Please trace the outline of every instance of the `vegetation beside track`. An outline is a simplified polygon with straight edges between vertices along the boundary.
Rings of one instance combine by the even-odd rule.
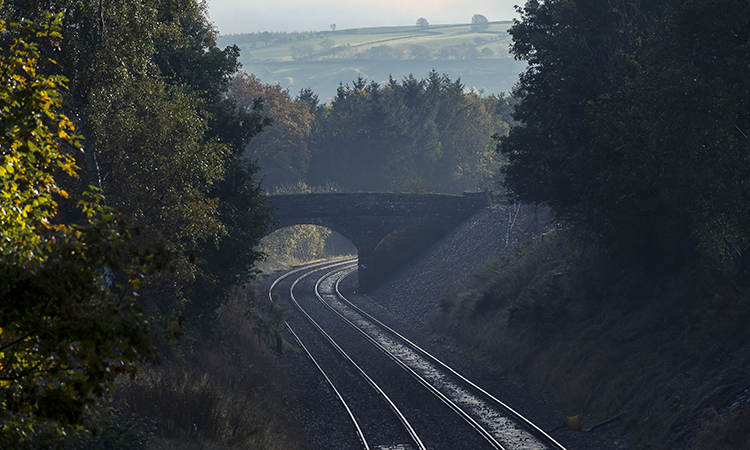
[[[208,321],[207,332],[199,337],[187,334],[178,341],[172,341],[169,349],[161,349],[165,359],[161,364],[145,366],[134,380],[120,379],[114,400],[126,414],[134,414],[155,424],[146,448],[150,450],[192,449],[213,450],[236,448],[291,449],[302,448],[302,442],[286,404],[281,372],[277,358],[272,350],[276,346],[274,330],[279,329],[286,317],[284,310],[268,303],[267,298],[250,284],[242,288],[233,290],[226,301]]]
[[[748,448],[750,433],[741,419],[750,413],[748,390],[750,359],[750,305],[747,291],[711,267],[695,265],[670,278],[656,278],[643,271],[624,268],[592,246],[586,247],[560,229],[530,240],[518,247],[513,255],[490,262],[464,291],[446,297],[427,324],[431,331],[447,334],[477,359],[534,392],[543,395],[570,416],[580,415],[585,429],[617,416],[615,420],[594,432],[609,433],[615,448],[667,449]]]

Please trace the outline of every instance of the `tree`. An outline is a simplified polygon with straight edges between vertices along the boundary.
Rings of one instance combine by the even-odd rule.
[[[263,41],[265,46],[267,46],[269,41],[273,38],[273,35],[269,32],[265,31],[263,32],[262,32],[260,36],[260,40]]]
[[[426,30],[429,26],[429,22],[424,18],[422,17],[417,20],[416,25],[419,26],[422,31]]]
[[[525,201],[548,203],[559,217],[567,220],[596,237],[622,260],[654,270],[676,270],[703,255],[718,261],[733,261],[739,269],[749,275],[747,201],[750,192],[740,180],[750,176],[750,165],[745,156],[749,147],[748,134],[747,79],[741,75],[748,62],[750,16],[746,5],[734,1],[682,2],[622,0],[606,4],[590,0],[540,2],[531,0],[521,11],[521,18],[511,29],[514,56],[530,62],[516,92],[521,99],[514,116],[520,122],[501,143],[500,149],[510,162],[505,170],[505,184]]]
[[[263,259],[265,255],[257,248],[271,223],[270,214],[273,209],[260,183],[257,179],[260,169],[255,162],[239,153],[234,155],[231,160],[227,161],[224,176],[221,182],[215,185],[211,193],[220,199],[219,206],[219,216],[227,231],[227,235],[216,245],[208,246],[203,253],[207,266],[211,268],[209,278],[205,280],[202,301],[200,310],[205,314],[214,310],[211,306],[217,307],[224,301],[223,294],[233,287],[245,285],[257,271],[254,267],[255,263]]]
[[[295,101],[300,102],[304,102],[308,104],[310,113],[315,117],[322,113],[325,109],[324,105],[320,104],[318,95],[314,93],[311,88],[302,88],[299,93],[295,99]]]
[[[57,183],[58,176],[75,176],[77,167],[63,146],[79,150],[80,146],[72,121],[57,111],[61,105],[60,90],[65,88],[65,77],[41,75],[40,69],[54,62],[41,60],[40,47],[60,40],[60,15],[54,19],[47,13],[36,23],[27,21],[9,26],[0,18],[0,32],[4,39],[0,62],[0,154],[2,161],[0,168],[0,231],[0,352],[0,447],[15,448],[21,441],[30,439],[40,428],[51,427],[72,432],[81,426],[85,407],[111,390],[115,376],[134,370],[135,365],[153,356],[154,337],[148,318],[132,293],[141,285],[143,272],[166,262],[166,253],[134,245],[135,230],[119,215],[103,205],[103,198],[96,189],[87,190],[79,201],[82,223],[71,225],[57,223],[57,198],[69,195]],[[107,275],[118,269],[123,270],[124,283],[113,287]]]
[[[263,235],[269,208],[258,186],[245,185],[258,182],[253,176],[258,168],[239,159],[248,140],[262,129],[263,119],[254,108],[239,110],[225,95],[229,77],[238,68],[236,46],[220,50],[215,45],[216,32],[205,19],[205,6],[194,0],[147,3],[112,0],[89,2],[58,0],[51,7],[46,0],[21,1],[7,0],[1,7],[7,17],[35,17],[48,8],[63,10],[60,47],[42,51],[55,57],[60,64],[44,68],[70,78],[70,89],[65,98],[65,109],[86,139],[87,152],[76,161],[87,169],[77,181],[62,180],[72,199],[61,203],[60,222],[77,221],[76,203],[89,183],[100,186],[106,197],[106,204],[122,210],[126,218],[142,227],[138,243],[165,242],[177,253],[170,270],[153,275],[141,288],[139,302],[156,311],[190,315],[192,329],[204,322],[197,319],[214,312],[227,289],[226,280],[246,280],[260,254],[252,250]],[[216,252],[229,243],[243,249],[223,257]]]
[[[502,141],[501,147],[509,162],[504,171],[506,185],[525,201],[548,203],[560,217],[589,229],[596,235],[612,237],[612,228],[628,222],[629,230],[653,228],[648,216],[652,206],[646,205],[642,186],[617,201],[619,194],[605,200],[602,195],[610,197],[609,187],[616,187],[617,183],[603,185],[602,181],[620,179],[624,175],[640,177],[629,171],[617,166],[617,159],[624,160],[620,150],[597,142],[597,116],[605,117],[609,113],[601,109],[602,116],[589,107],[608,95],[616,95],[611,104],[623,102],[618,108],[627,111],[622,83],[632,76],[634,64],[623,56],[634,52],[639,35],[619,32],[623,27],[613,19],[612,6],[586,0],[578,2],[527,2],[520,21],[511,28],[514,43],[511,50],[517,58],[529,61],[529,69],[523,74],[516,94],[522,99],[516,108],[515,117],[522,124],[511,129],[509,136]],[[608,208],[619,202],[621,211],[629,210],[620,223]],[[632,7],[624,10],[623,17],[637,17]],[[597,51],[592,53],[588,48],[595,42]],[[651,20],[645,20],[644,27],[651,27]],[[623,1],[617,7],[627,7]]]
[[[265,85],[255,75],[243,73],[237,75],[232,79],[228,93],[242,108],[250,108],[258,102],[262,102],[264,113],[271,119],[271,125],[248,144],[246,157],[258,161],[268,189],[304,181],[310,159],[310,155],[308,145],[313,117],[310,111],[310,104],[304,101],[294,101],[289,97],[289,93],[278,85]]]
[[[432,71],[426,80],[418,80],[411,75],[400,81],[391,79],[384,86],[359,78],[350,85],[341,85],[331,105],[322,116],[316,116],[315,132],[312,139],[311,161],[308,176],[310,183],[321,184],[330,179],[346,190],[386,191],[397,185],[405,185],[412,180],[420,179],[442,192],[457,192],[484,187],[492,167],[493,145],[490,135],[501,131],[484,102],[475,95],[465,94],[460,80],[453,81]]]
[[[231,147],[233,152],[240,151],[249,140],[262,129],[262,118],[253,112],[245,115],[245,110],[239,110],[231,99],[227,99],[225,95],[230,78],[241,68],[237,60],[240,53],[239,48],[235,45],[221,49],[217,47],[218,32],[208,20],[204,4],[191,0],[181,0],[177,2],[166,2],[159,9],[159,20],[166,22],[163,26],[167,30],[163,39],[157,39],[153,58],[161,74],[170,85],[177,86],[188,85],[191,92],[201,98],[201,109],[206,111],[205,117],[207,127],[205,136],[207,140],[215,138]]]
[[[260,245],[264,253],[284,263],[298,263],[323,258],[325,255],[325,249],[326,239],[331,235],[331,230],[321,226],[313,225],[297,225],[277,230],[262,239]]]
[[[0,225],[0,403],[0,448],[16,448],[15,441],[49,425],[66,432],[80,426],[85,408],[111,390],[116,375],[127,373],[153,355],[156,340],[165,336],[152,332],[157,311],[187,314],[192,332],[203,317],[213,313],[231,284],[247,281],[260,254],[256,245],[265,232],[270,208],[255,177],[259,167],[241,157],[245,145],[266,123],[255,107],[239,109],[226,96],[229,78],[237,69],[237,47],[216,48],[216,32],[206,20],[203,2],[183,0],[149,2],[118,0],[8,0],[0,3],[0,18],[27,24],[0,32],[0,123],[3,135],[0,141],[2,187]],[[34,29],[32,22],[48,24],[47,11],[62,11],[54,31]],[[82,137],[72,139],[74,128]],[[153,271],[168,264],[170,270]]]
[[[689,255],[706,255],[728,267],[733,266],[744,278],[745,284],[750,284],[750,209],[748,205],[750,189],[744,181],[750,176],[750,161],[746,158],[750,151],[750,81],[743,75],[750,61],[747,49],[750,44],[750,8],[747,4],[722,0],[707,2],[690,1],[679,5],[668,4],[664,9],[663,22],[655,27],[642,51],[643,71],[632,80],[629,97],[639,110],[638,130],[646,139],[623,133],[630,148],[643,147],[642,155],[650,160],[655,159],[669,170],[647,172],[648,182],[659,185],[660,203],[668,203],[670,208],[659,214],[661,232],[666,233],[669,228],[682,226],[689,235]],[[654,99],[658,99],[659,108],[655,106]]]
[[[382,60],[405,59],[408,53],[405,49],[392,47],[386,44],[382,44],[371,47],[363,52],[358,56],[369,59]]]
[[[225,214],[231,207],[262,213],[263,197],[240,196],[250,203],[239,205],[225,185],[225,178],[250,138],[262,129],[263,119],[253,108],[240,110],[225,96],[230,76],[237,70],[239,50],[234,46],[219,50],[215,45],[216,31],[205,19],[205,6],[194,0],[180,0],[165,2],[133,2],[122,0],[103,0],[90,3],[70,0],[57,0],[52,7],[63,10],[60,47],[48,52],[59,52],[59,67],[49,68],[71,79],[65,105],[87,143],[86,159],[79,157],[79,163],[87,168],[80,182],[70,184],[70,189],[76,199],[88,183],[100,186],[109,205],[122,210],[128,219],[142,226],[140,241],[166,240],[179,254],[172,271],[155,276],[141,291],[141,301],[166,310],[182,311],[186,305],[203,305],[207,314],[215,307],[218,280],[234,278],[236,274],[218,273],[222,269],[245,270],[252,260],[240,264],[209,266],[204,258],[234,232],[244,236],[244,230],[232,229]],[[50,7],[45,0],[23,1],[7,0],[2,10],[11,17],[31,17]],[[246,172],[254,166],[246,166],[239,171]],[[241,252],[246,258],[254,255],[250,252]],[[64,206],[63,212],[75,210]],[[208,296],[206,284],[212,287]]]
[[[331,30],[334,32],[335,32],[336,28],[336,24],[334,23],[330,25]]]
[[[487,18],[483,15],[479,14],[474,14],[471,20],[472,28],[471,26],[472,31],[484,31],[489,28],[489,22]]]
[[[415,44],[411,44],[409,47],[409,52],[412,57],[416,59],[429,59],[432,55],[432,51],[427,47],[423,45]]]
[[[290,47],[292,59],[297,60],[312,59],[313,55],[315,52],[313,45],[309,44],[295,44]]]
[[[190,287],[191,304],[190,309],[196,315],[212,314],[232,286],[247,283],[254,272],[253,266],[263,255],[255,249],[269,223],[270,205],[262,191],[258,177],[258,165],[244,157],[247,143],[263,130],[270,122],[261,115],[260,105],[240,106],[227,95],[231,80],[240,68],[238,47],[234,46],[219,49],[216,44],[218,32],[206,17],[205,4],[191,0],[182,0],[176,3],[166,3],[159,9],[162,19],[177,21],[179,34],[158,44],[155,59],[162,73],[167,76],[172,85],[183,88],[199,100],[191,102],[199,107],[194,109],[205,118],[205,133],[199,143],[205,146],[203,152],[208,156],[217,147],[220,151],[220,160],[209,166],[222,176],[206,186],[205,197],[215,201],[217,216],[225,232],[219,239],[205,239],[192,249],[190,255],[202,258],[203,269]],[[201,158],[196,158],[192,164],[198,163]]]
[[[325,51],[329,51],[333,46],[334,45],[334,41],[330,38],[326,38],[321,40],[320,44],[321,48]]]

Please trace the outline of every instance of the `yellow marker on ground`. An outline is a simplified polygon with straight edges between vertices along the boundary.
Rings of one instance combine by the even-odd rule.
[[[577,414],[576,416],[568,417],[566,423],[567,428],[571,430],[578,431],[582,431],[580,420],[580,418]]]

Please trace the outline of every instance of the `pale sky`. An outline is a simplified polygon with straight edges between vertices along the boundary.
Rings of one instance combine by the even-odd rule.
[[[473,14],[482,14],[490,21],[512,20],[515,16],[514,5],[518,4],[523,5],[525,0],[207,0],[210,20],[218,27],[220,34],[231,34],[270,31],[330,31],[330,25],[335,23],[338,30],[363,27],[413,25],[423,16],[431,24],[470,23]]]

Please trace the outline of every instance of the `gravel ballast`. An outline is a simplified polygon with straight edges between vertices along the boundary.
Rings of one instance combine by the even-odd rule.
[[[356,276],[348,277],[342,285],[344,294],[354,303],[435,355],[509,405],[547,431],[557,427],[566,421],[566,413],[555,409],[541,396],[535,396],[523,391],[505,376],[494,373],[461,356],[447,340],[425,333],[422,324],[437,307],[444,296],[464,285],[481,267],[486,261],[507,254],[515,243],[521,242],[533,234],[543,233],[549,223],[549,214],[546,209],[526,205],[520,206],[494,206],[483,209],[467,220],[371,293],[363,294],[356,292]],[[330,423],[325,427],[315,426],[313,417],[331,417],[329,407],[319,397],[315,400],[310,399],[308,389],[320,388],[319,374],[309,369],[310,364],[301,364],[299,357],[284,357],[289,382],[293,385],[291,402],[301,409],[298,413],[306,424],[303,431],[310,448],[319,448],[320,443],[326,441],[326,427],[330,433]],[[602,434],[575,432],[565,429],[554,432],[553,436],[569,449],[589,450],[610,448]]]

